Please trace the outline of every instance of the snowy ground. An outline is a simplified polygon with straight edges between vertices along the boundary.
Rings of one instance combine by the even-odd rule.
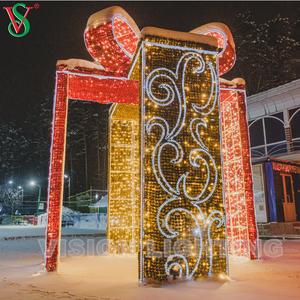
[[[160,286],[150,285],[143,286],[138,284],[137,271],[137,258],[129,255],[116,256],[92,255],[92,246],[88,252],[76,251],[70,256],[70,244],[75,241],[73,237],[64,237],[63,242],[66,246],[65,253],[69,253],[61,259],[59,274],[44,274],[39,272],[42,261],[42,252],[38,239],[43,243],[43,239],[35,238],[30,238],[15,240],[8,240],[0,239],[0,299],[31,300],[39,299],[106,300],[138,300],[143,299],[147,300],[206,299],[254,300],[270,299],[279,300],[300,299],[300,241],[279,241],[275,248],[265,247],[265,241],[262,245],[262,261],[248,261],[232,259],[230,266],[232,281],[194,281],[177,283]],[[81,249],[87,249],[87,245],[96,245],[105,237],[97,237],[84,236],[75,238],[84,245]],[[282,251],[282,255],[276,258]],[[0,229],[2,233],[3,225]]]
[[[7,225],[9,226],[0,226],[0,241],[2,239],[1,238],[10,237],[21,237],[21,236],[25,237],[32,236],[44,236],[45,234],[45,226],[31,226],[33,225],[25,226],[13,226]],[[107,232],[105,230],[95,229],[85,229],[70,227],[63,227],[61,233],[63,237],[63,235],[82,234],[92,234],[103,233]]]

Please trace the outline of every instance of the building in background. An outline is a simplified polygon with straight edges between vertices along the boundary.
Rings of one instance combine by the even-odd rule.
[[[247,99],[248,117],[251,146],[251,150],[255,196],[255,206],[257,223],[288,222],[293,222],[300,221],[300,79],[289,83],[249,97]],[[297,233],[294,229],[290,233]],[[298,224],[293,223],[294,227]]]

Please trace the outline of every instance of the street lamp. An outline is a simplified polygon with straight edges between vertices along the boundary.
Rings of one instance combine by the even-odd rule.
[[[14,199],[12,199],[11,204],[12,202],[11,215],[11,223],[12,221],[13,212],[14,204]],[[11,186],[13,183],[13,181],[11,180],[8,182]]]
[[[68,179],[68,198],[70,198],[70,177],[69,176],[65,174],[64,177],[64,178]]]
[[[41,194],[41,186],[37,185],[33,180],[32,182],[31,180],[30,185],[35,186],[37,186],[39,189],[38,203],[37,210],[37,216],[39,213],[40,202]]]
[[[22,194],[22,204],[23,202],[23,190],[21,186],[18,186],[18,189],[21,190]]]

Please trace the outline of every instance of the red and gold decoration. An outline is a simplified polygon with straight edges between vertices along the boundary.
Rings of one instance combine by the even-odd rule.
[[[213,38],[186,33],[172,32],[154,28],[145,28],[142,32],[130,78],[134,80],[140,78],[140,113],[141,135],[141,190],[140,263],[140,281],[152,279],[165,282],[170,276],[176,279],[184,276],[188,279],[206,275],[227,275],[227,260],[225,240],[226,236],[221,163],[219,115],[219,84],[217,74],[217,41]]]
[[[285,164],[277,162],[273,162],[273,170],[280,171],[278,172],[293,173],[299,173],[300,175],[300,167],[298,166],[293,165],[289,164]]]
[[[219,74],[220,76],[228,72],[233,66],[235,62],[235,46],[233,38],[231,33],[228,27],[224,24],[215,22],[216,23],[210,23],[197,28],[191,31],[191,33],[200,34],[204,34],[208,36],[212,36],[216,38],[218,42],[219,49],[221,50],[218,55],[219,57]]]
[[[222,80],[220,84],[223,148],[226,208],[228,217],[227,226],[229,253],[238,256],[244,256],[252,259],[256,259],[258,255],[257,242],[257,230],[256,226],[251,162],[249,139],[246,105],[245,99],[246,95],[245,86],[240,79],[237,85],[235,81],[229,82]]]
[[[114,76],[125,76],[128,69],[138,41],[140,31],[135,23],[129,15],[121,7],[110,7],[106,9],[94,14],[89,18],[86,29],[84,33],[84,37],[87,48],[92,57],[104,67],[107,72],[112,72]]]
[[[56,84],[54,101],[51,146],[51,153],[49,170],[47,210],[48,214],[48,222],[46,231],[47,249],[44,259],[45,267],[47,271],[52,271],[57,269],[57,259],[59,251],[62,198],[63,190],[63,182],[67,121],[67,113],[68,99],[73,99],[106,103],[114,102],[117,103],[138,103],[138,82],[121,79],[114,79],[103,76],[101,78],[90,76],[81,76],[80,74],[72,73],[68,70],[64,71],[60,64],[56,73]]]
[[[228,267],[225,208],[222,179],[225,178],[227,218],[227,230],[232,254],[255,257],[249,243],[245,246],[240,243],[247,236],[255,246],[256,233],[249,147],[247,127],[244,87],[232,88],[219,83],[219,74],[224,74],[233,66],[235,58],[234,43],[230,32],[224,24],[212,23],[196,29],[191,33],[183,33],[154,28],[145,28],[141,34],[135,23],[125,11],[118,7],[111,7],[90,16],[84,35],[86,46],[95,62],[76,60],[59,61],[57,64],[50,157],[47,207],[48,217],[44,266],[48,272],[57,270],[59,261],[62,201],[67,119],[68,99],[73,99],[103,103],[113,103],[110,121],[109,198],[108,237],[115,242],[121,239],[127,243],[139,239],[139,272],[141,281],[151,278],[160,281],[168,280],[169,276],[191,278],[206,275],[228,275]],[[220,112],[222,110],[222,128],[224,155],[224,177],[222,170]]]
[[[110,18],[114,19],[115,32],[118,42],[111,42],[111,45],[105,44],[111,40],[110,31],[104,31],[113,22],[106,19],[105,24],[97,24],[98,31],[93,31],[89,26],[85,32],[85,37],[86,43],[90,45],[88,49],[94,48],[91,42],[97,39],[100,30],[103,38],[103,32],[107,32],[106,41],[102,43],[103,54],[100,50],[89,52],[99,61],[108,68],[106,69],[97,63],[93,63],[80,60],[58,61],[56,75],[56,82],[53,111],[53,116],[49,171],[47,208],[48,216],[48,221],[46,231],[46,249],[44,257],[44,267],[47,272],[58,270],[58,262],[60,241],[63,182],[66,136],[68,99],[73,99],[89,101],[93,101],[101,103],[125,103],[138,104],[138,81],[130,81],[125,77],[120,77],[126,74],[127,69],[124,66],[129,64],[131,60],[126,53],[121,54],[123,48],[132,53],[133,49],[128,46],[128,39],[121,39],[121,34],[130,33],[130,28],[127,13],[120,8],[114,7],[106,11]],[[106,65],[100,58],[108,52],[108,58],[113,52],[118,54],[114,62],[118,62],[119,67]],[[122,13],[125,17],[122,20]],[[92,18],[92,22],[96,21]]]
[[[249,137],[247,117],[245,82],[243,79],[235,79],[231,82],[220,78],[220,94],[222,129],[224,180],[226,204],[227,228],[229,251],[232,255],[248,257],[255,260],[258,256],[257,233],[255,214],[254,197]],[[221,75],[229,71],[232,67],[235,61],[235,47],[231,33],[226,25],[219,23],[211,23],[190,31],[194,33],[203,34],[216,37],[221,50],[219,53],[219,74]]]

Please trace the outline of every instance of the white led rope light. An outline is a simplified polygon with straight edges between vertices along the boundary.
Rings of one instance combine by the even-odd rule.
[[[206,128],[207,128],[207,123],[202,119],[200,118],[196,118],[192,120],[190,124],[190,131],[192,136],[197,143],[203,148],[208,151],[208,149],[204,143],[203,142],[199,134],[198,128],[201,124],[202,125]],[[199,121],[196,123],[196,127],[197,128],[193,129],[193,126],[196,121]],[[196,137],[195,135],[196,133]]]
[[[208,276],[212,276],[212,272],[211,272],[213,260],[213,247],[210,232],[211,227],[214,221],[219,221],[217,228],[220,228],[225,222],[224,215],[219,211],[213,211],[208,217],[206,222],[215,214],[219,213],[221,215],[222,219],[221,219],[218,217],[214,217],[210,222],[208,226],[207,232],[208,236],[208,240],[210,249],[210,264],[209,269]]]
[[[205,106],[200,107],[193,103],[192,106],[195,111],[203,115],[209,115],[213,110],[216,104],[218,97],[218,85],[216,84],[217,78],[216,73],[211,63],[209,62],[207,62],[211,72],[211,80],[212,84],[211,89],[210,96]],[[214,102],[211,108],[206,112],[200,110],[202,110],[206,109],[209,105],[212,99],[213,95],[215,95],[214,100]]]
[[[136,33],[132,27],[121,15],[117,14],[116,14],[112,20],[112,30],[114,38],[118,45],[127,56],[132,59],[133,55],[128,52],[121,44],[118,40],[118,39],[115,34],[114,23],[115,23],[115,19],[118,18],[122,19],[131,29],[134,34],[138,37],[137,33]]]
[[[201,147],[191,151],[189,155],[189,162],[192,167],[199,168],[201,167],[197,160],[202,160],[205,164],[207,175],[205,186],[198,196],[192,198],[187,192],[187,178],[189,171],[181,175],[178,180],[176,186],[176,190],[170,185],[164,176],[161,167],[161,159],[164,146],[170,146],[176,150],[176,157],[169,162],[176,164],[181,162],[184,154],[181,145],[173,139],[182,131],[186,117],[186,107],[185,74],[187,69],[187,65],[191,59],[195,59],[199,62],[200,67],[193,67],[193,73],[199,74],[205,71],[205,63],[201,55],[193,49],[194,52],[186,52],[180,59],[177,64],[175,73],[166,68],[159,68],[150,72],[145,81],[143,88],[152,103],[161,107],[165,107],[174,102],[177,96],[178,102],[178,108],[179,112],[176,124],[171,131],[169,125],[165,118],[157,117],[152,117],[147,123],[145,127],[147,134],[150,135],[152,127],[158,125],[162,130],[161,135],[152,152],[152,170],[158,183],[165,192],[173,198],[167,199],[158,209],[156,217],[157,225],[161,234],[165,237],[171,239],[177,237],[180,233],[174,230],[169,227],[169,221],[171,214],[177,211],[184,211],[192,217],[196,224],[197,229],[196,232],[200,240],[200,250],[198,259],[192,272],[189,274],[189,266],[186,258],[180,254],[174,254],[169,256],[165,264],[165,271],[168,276],[172,268],[176,266],[179,268],[179,277],[182,277],[183,273],[182,266],[177,262],[168,263],[174,258],[179,258],[185,261],[187,278],[191,278],[196,271],[201,260],[203,248],[202,230],[196,217],[192,212],[184,208],[173,208],[165,215],[165,229],[161,228],[162,212],[168,204],[177,200],[181,194],[190,200],[192,205],[198,210],[203,223],[203,227],[210,231],[212,224],[217,220],[219,221],[218,228],[224,224],[223,215],[221,219],[217,217],[211,219],[212,215],[218,213],[222,215],[220,211],[215,211],[206,218],[204,214],[198,205],[210,199],[216,188],[218,177],[218,171],[214,160],[208,151],[209,150],[202,140],[199,133],[199,126],[207,127],[206,121],[198,117],[191,120],[189,128],[194,141]],[[211,82],[212,82],[209,99],[204,106],[198,106],[192,103],[192,106],[195,112],[202,115],[209,115],[213,110],[218,100],[218,86],[216,73],[211,62],[207,62],[211,75]],[[166,96],[161,99],[157,98],[152,90],[156,81],[162,78],[166,79],[171,83],[161,83],[154,87],[166,90]],[[208,242],[210,246],[209,275],[211,275],[212,263],[213,261],[212,242],[209,231],[208,234]],[[208,196],[203,199],[200,199],[208,188],[212,179],[213,186]],[[179,69],[183,67],[181,82],[179,82]],[[178,88],[181,84],[181,88],[182,100]],[[166,48],[179,48],[170,46],[163,45]],[[182,192],[179,190],[182,182]],[[183,47],[184,51],[188,49]],[[148,43],[152,45],[156,43]],[[145,56],[143,60],[145,64]],[[208,159],[204,158],[208,155]],[[210,165],[207,161],[211,161]]]

